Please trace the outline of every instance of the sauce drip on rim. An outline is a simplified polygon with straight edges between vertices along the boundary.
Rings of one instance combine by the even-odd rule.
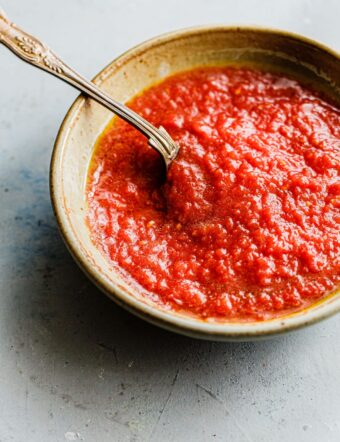
[[[162,161],[137,131],[121,120],[115,120],[104,132],[98,141],[89,172],[87,189],[88,222],[93,240],[118,269],[150,299],[165,308],[199,316],[229,320],[265,320],[306,307],[334,290],[340,283],[339,229],[340,215],[340,110],[290,78],[246,68],[217,67],[197,69],[172,76],[133,99],[129,105],[156,126],[163,125],[180,147],[179,156],[169,170],[166,184],[161,185]]]

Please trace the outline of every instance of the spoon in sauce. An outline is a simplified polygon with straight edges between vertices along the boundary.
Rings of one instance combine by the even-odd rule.
[[[0,8],[0,42],[9,48],[12,52],[25,61],[59,78],[73,86],[107,108],[121,118],[133,126],[147,137],[149,145],[157,151],[162,156],[167,171],[170,165],[177,155],[179,150],[178,146],[173,140],[165,129],[161,125],[158,129],[138,114],[133,111],[126,106],[112,99],[109,95],[94,84],[84,78],[74,70],[67,65],[53,52],[43,43],[33,36],[25,32],[19,28],[7,18],[3,11]]]

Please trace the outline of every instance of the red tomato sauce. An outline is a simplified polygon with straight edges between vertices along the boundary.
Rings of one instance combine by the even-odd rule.
[[[339,241],[340,203],[340,110],[296,81],[283,76],[246,68],[214,67],[197,69],[170,77],[139,95],[128,104],[156,126],[164,126],[180,147],[180,154],[169,170],[166,183],[162,183],[162,165],[160,157],[148,146],[145,138],[125,122],[115,119],[98,140],[89,173],[87,191],[89,228],[94,242],[132,284],[136,284],[145,296],[165,308],[201,317],[225,320],[265,320],[306,307],[333,291],[340,283]]]

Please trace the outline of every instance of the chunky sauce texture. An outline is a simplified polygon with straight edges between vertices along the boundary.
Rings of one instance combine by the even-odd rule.
[[[162,163],[158,155],[148,146],[145,138],[123,121],[115,119],[99,139],[89,173],[87,192],[89,225],[94,242],[132,283],[137,283],[144,295],[165,308],[201,317],[225,320],[265,320],[306,307],[333,291],[340,284],[339,233],[340,211],[340,111],[317,94],[286,77],[246,68],[214,67],[197,69],[172,76],[133,99],[128,105],[157,126],[163,125],[180,146],[180,154],[170,169],[166,184],[162,183]]]

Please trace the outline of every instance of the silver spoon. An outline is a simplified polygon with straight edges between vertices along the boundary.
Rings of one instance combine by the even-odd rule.
[[[179,148],[164,128],[162,127],[157,128],[142,117],[124,105],[112,99],[109,95],[99,88],[92,82],[88,81],[67,65],[43,43],[33,36],[26,33],[19,28],[9,20],[0,8],[0,42],[7,46],[11,51],[25,61],[65,81],[92,98],[132,125],[147,137],[149,145],[162,155],[167,171],[169,166],[176,157],[178,153]]]

